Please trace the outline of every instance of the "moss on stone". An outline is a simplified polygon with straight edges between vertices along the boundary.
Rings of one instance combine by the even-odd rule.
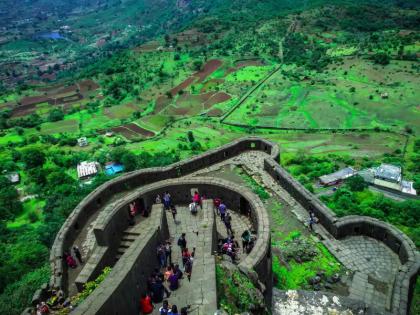
[[[223,265],[224,263],[216,265],[216,279],[218,303],[219,307],[229,314],[235,314],[247,311],[253,310],[253,314],[267,314],[265,309],[263,297],[259,290],[253,284],[250,279],[243,274],[233,265],[229,268]]]

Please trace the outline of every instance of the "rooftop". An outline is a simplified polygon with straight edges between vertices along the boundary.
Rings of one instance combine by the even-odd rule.
[[[387,180],[400,182],[401,180],[401,167],[389,164],[381,164],[377,169],[376,167],[375,176],[376,177],[378,177]]]
[[[349,177],[355,174],[355,170],[354,169],[350,167],[347,167],[345,168],[330,174],[321,176],[319,179],[320,179],[321,183],[326,184],[335,182]]]
[[[77,165],[77,171],[78,177],[79,179],[88,177],[92,175],[96,175],[98,171],[98,163],[96,162],[91,162],[83,161]]]

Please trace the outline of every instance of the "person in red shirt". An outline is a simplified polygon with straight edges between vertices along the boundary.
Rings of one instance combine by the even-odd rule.
[[[202,208],[202,201],[201,197],[198,192],[199,191],[195,191],[193,198],[193,202],[196,203],[197,206],[201,206],[199,207]]]
[[[151,298],[148,294],[144,293],[141,298],[140,301],[140,310],[141,314],[150,314],[152,313],[154,308],[152,303]]]

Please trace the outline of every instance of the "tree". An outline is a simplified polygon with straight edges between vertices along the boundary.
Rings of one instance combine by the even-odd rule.
[[[191,143],[195,141],[195,139],[192,131],[188,131],[187,134],[187,136],[190,143],[191,141]]]
[[[48,115],[48,121],[56,121],[63,120],[64,118],[64,112],[59,108],[54,108]]]
[[[346,180],[346,184],[348,188],[352,191],[362,191],[367,187],[367,183],[364,180],[360,175],[354,175]]]
[[[195,60],[193,63],[193,69],[197,71],[199,71],[201,68],[203,64],[201,60]]]
[[[137,157],[134,153],[130,152],[126,152],[122,157],[121,162],[123,164],[126,171],[133,171],[137,169],[138,164]]]
[[[23,152],[22,156],[22,160],[25,164],[27,169],[35,168],[36,167],[40,167],[44,164],[46,159],[45,157],[45,153],[40,150],[36,148],[26,148]]]
[[[377,53],[372,57],[374,62],[374,63],[384,65],[388,65],[390,62],[390,57],[385,53]]]
[[[22,205],[19,199],[19,195],[15,187],[10,183],[9,179],[4,176],[0,176],[0,221],[6,219],[12,219],[22,211]]]

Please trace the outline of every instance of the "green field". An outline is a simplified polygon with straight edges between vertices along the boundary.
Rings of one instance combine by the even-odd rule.
[[[419,132],[420,112],[418,108],[420,78],[413,62],[396,62],[384,67],[374,65],[367,60],[350,58],[344,60],[342,65],[331,65],[322,75],[306,71],[299,74],[300,80],[292,80],[291,76],[296,70],[286,68],[278,72],[259,88],[226,119],[227,123],[244,124],[267,127],[310,129],[372,129],[378,127],[383,129],[401,131],[407,126]]]

